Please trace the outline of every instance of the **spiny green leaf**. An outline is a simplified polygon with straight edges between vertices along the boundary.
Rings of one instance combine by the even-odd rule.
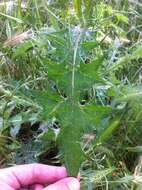
[[[58,64],[50,62],[47,61],[48,71],[48,77],[53,80],[57,82],[58,84],[58,82],[64,75],[68,70],[67,71],[66,65],[62,63],[63,64]]]
[[[82,68],[82,72],[77,71],[76,70],[74,74],[75,78],[75,82],[74,93],[75,95],[79,95],[82,90],[83,89],[87,89],[91,88],[91,86],[95,83],[95,79],[100,79],[96,71],[96,75],[94,75],[94,77],[88,75],[86,71],[86,73],[83,73],[83,69]],[[70,96],[71,94],[71,90],[72,80],[71,75],[72,77],[72,72],[68,72],[64,74],[63,77],[59,78],[61,79],[59,81],[58,79],[57,86],[64,91],[67,96]],[[90,70],[90,73],[91,71],[93,75],[95,72]],[[76,98],[79,98],[79,96],[76,96]],[[85,71],[85,68],[84,69]]]
[[[84,155],[82,149],[81,150],[80,140],[81,136],[83,133],[84,117],[83,119],[82,114],[78,106],[74,104],[72,103],[74,102],[66,102],[63,106],[62,104],[62,109],[60,110],[59,117],[57,118],[61,119],[62,126],[58,141],[59,143],[60,149],[62,154],[63,160],[67,169],[69,177],[70,176],[77,176],[78,172],[79,169],[81,164],[84,159]]]
[[[60,46],[61,47],[62,45],[63,47],[66,42],[65,39],[60,36],[62,35],[58,36],[60,35],[56,35],[56,32],[55,34],[53,33],[54,34],[50,34],[46,37],[50,40],[51,40],[52,43]]]
[[[100,79],[98,73],[99,75],[98,70],[101,66],[103,62],[103,58],[102,57],[98,57],[100,58],[96,58],[93,62],[92,60],[91,63],[85,64],[81,64],[80,67],[80,71],[82,74],[83,75],[88,77],[92,80],[94,80],[92,81]]]
[[[85,52],[87,48],[88,51],[89,50],[90,50],[98,46],[98,42],[96,41],[89,41],[81,43],[81,45],[84,49],[85,47]]]
[[[75,78],[75,94],[78,94],[83,88],[85,89],[89,89],[95,82],[97,80],[101,81],[100,76],[99,78],[98,70],[101,65],[103,61],[103,58],[98,58],[88,64],[84,64],[82,63],[81,62],[80,67],[77,67],[74,74]],[[50,78],[57,82],[56,83],[59,89],[63,90],[67,96],[70,96],[71,94],[72,76],[71,68],[68,66],[67,68],[66,65],[62,63],[63,64],[48,63],[48,74],[49,78]]]
[[[39,91],[35,90],[37,91],[32,91],[32,96],[35,101],[41,106],[43,110],[42,109],[41,116],[44,118],[42,119],[46,119],[54,115],[54,114],[58,108],[59,108],[60,104],[63,100],[56,92],[50,90],[44,91]]]
[[[73,176],[76,177],[79,171],[81,164],[85,159],[83,152],[81,149],[80,145],[78,141],[78,139],[73,139],[73,136],[70,142],[70,139],[72,134],[70,133],[69,132],[67,128],[63,128],[61,132],[62,136],[59,137],[62,139],[60,147],[63,155],[64,155],[63,157],[68,173],[69,176]],[[77,132],[73,129],[71,130],[74,130],[74,134],[75,133]]]
[[[84,113],[87,117],[89,121],[93,123],[96,127],[99,126],[102,120],[102,119],[107,118],[112,111],[112,108],[109,106],[93,105],[92,104],[88,105],[82,106],[82,111],[83,109]]]

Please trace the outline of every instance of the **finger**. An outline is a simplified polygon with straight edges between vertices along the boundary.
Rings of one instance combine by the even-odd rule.
[[[38,183],[42,184],[51,183],[55,182],[61,179],[66,177],[67,175],[66,169],[63,167],[59,167],[51,166],[40,164],[30,164],[28,165],[22,165],[9,168],[5,169],[0,169],[0,180],[6,183],[11,187],[14,189],[17,189],[21,187]]]
[[[34,190],[43,190],[44,186],[40,184],[35,184],[37,185],[33,185],[31,189]]]
[[[59,181],[53,184],[48,186],[49,187],[47,187],[42,190],[80,190],[80,185],[79,181],[75,178],[71,177],[67,178],[66,178]]]

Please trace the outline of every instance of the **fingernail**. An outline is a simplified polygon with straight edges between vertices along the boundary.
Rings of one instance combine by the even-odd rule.
[[[78,180],[74,178],[70,178],[67,183],[67,184],[69,188],[69,190],[80,190],[80,184]]]

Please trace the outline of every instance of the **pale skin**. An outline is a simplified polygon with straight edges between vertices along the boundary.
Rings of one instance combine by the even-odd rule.
[[[80,185],[78,179],[77,179],[73,177],[67,177],[67,173],[65,168],[63,167],[59,167],[51,166],[40,164],[29,164],[27,165],[22,165],[11,167],[4,169],[0,169],[0,190],[50,190],[80,190]]]

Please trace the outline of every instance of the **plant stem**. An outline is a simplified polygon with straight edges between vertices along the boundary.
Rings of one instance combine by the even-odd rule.
[[[74,97],[74,93],[75,83],[75,70],[76,60],[78,48],[80,40],[83,30],[81,31],[79,31],[79,32],[76,39],[74,51],[73,57],[72,72],[72,86],[71,84],[72,88],[72,97]]]

